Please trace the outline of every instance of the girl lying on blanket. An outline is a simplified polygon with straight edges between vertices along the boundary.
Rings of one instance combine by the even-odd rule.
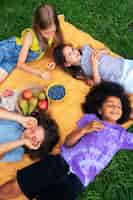
[[[46,4],[41,4],[36,10],[33,17],[33,21],[32,28],[28,28],[23,31],[22,34],[21,38],[16,37],[12,37],[8,39],[1,41],[0,42],[0,83],[5,80],[5,79],[12,71],[15,67],[17,67],[29,73],[33,74],[42,78],[43,79],[48,79],[50,78],[50,74],[48,72],[39,70],[40,69],[34,69],[28,66],[27,63],[28,62],[41,58],[47,50],[47,49],[51,48],[54,42],[59,43],[62,41],[62,36],[58,19],[55,9],[50,5]]]
[[[54,57],[56,64],[60,66],[62,69],[71,74],[75,78],[83,80],[90,85],[94,85],[100,83],[101,81],[102,80],[107,81],[116,82],[122,85],[125,89],[127,93],[132,93],[133,95],[133,60],[129,60],[122,57],[114,57],[109,54],[109,50],[107,49],[100,50],[96,50],[92,48],[88,45],[84,45],[80,50],[75,48],[71,45],[67,44],[61,44],[54,49]]]
[[[98,174],[107,166],[117,152],[122,149],[128,149],[133,150],[133,134],[131,134],[119,125],[128,119],[131,109],[129,100],[122,87],[117,84],[109,82],[103,82],[92,89],[90,93],[86,97],[86,99],[83,105],[84,115],[77,123],[77,128],[70,133],[67,137],[65,143],[61,148],[61,154],[55,156],[49,155],[43,160],[33,164],[17,172],[17,177],[1,186],[0,189],[0,199],[4,200],[14,198],[23,193],[27,197],[30,199],[36,198],[38,200],[42,200],[46,199],[51,200],[55,199],[62,200],[76,200],[78,195],[89,183],[93,181]]]
[[[56,144],[59,138],[58,133],[58,128],[54,120],[52,120],[49,116],[42,114],[44,113],[38,112],[37,118],[31,117],[27,117],[20,115],[16,113],[10,112],[1,108],[0,109],[0,162],[12,162],[20,160],[23,158],[24,150],[34,159],[39,158],[43,158],[51,149],[53,144]]]

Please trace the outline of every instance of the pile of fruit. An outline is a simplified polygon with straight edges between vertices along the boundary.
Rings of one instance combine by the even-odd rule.
[[[21,94],[18,99],[18,108],[21,113],[25,115],[30,115],[35,111],[39,109],[45,111],[48,109],[48,101],[47,96],[44,90],[42,89],[39,90],[34,88],[32,89],[25,89]]]
[[[55,84],[57,85],[54,85],[50,87],[49,86],[48,93],[48,97],[52,100],[60,100],[64,98],[65,94],[65,89],[63,85]]]

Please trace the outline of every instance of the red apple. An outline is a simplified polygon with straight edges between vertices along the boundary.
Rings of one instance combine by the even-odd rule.
[[[23,95],[24,99],[28,99],[27,100],[31,99],[33,95],[31,90],[29,89],[27,89],[23,91]]]
[[[46,100],[40,100],[38,103],[38,105],[41,110],[45,110],[48,109],[48,101]]]

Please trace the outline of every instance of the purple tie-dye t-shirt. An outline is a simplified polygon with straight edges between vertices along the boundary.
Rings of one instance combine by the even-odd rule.
[[[78,143],[71,147],[67,147],[64,145],[62,145],[61,152],[61,154],[66,161],[68,163],[70,167],[70,171],[76,174],[79,178],[85,187],[86,186],[90,183],[90,182],[94,180],[95,176],[99,174],[108,164],[116,153],[117,152],[121,149],[133,149],[133,134],[127,132],[124,128],[117,124],[110,124],[107,122],[102,121],[95,116],[97,115],[91,114],[85,114],[77,123],[77,125],[80,129],[82,127],[89,122],[93,120],[101,121],[105,126],[104,129],[101,130],[97,132],[95,131],[91,133],[86,134],[84,137],[82,137]]]

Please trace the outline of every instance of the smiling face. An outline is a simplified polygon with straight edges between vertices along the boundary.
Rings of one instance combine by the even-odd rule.
[[[40,29],[40,32],[43,38],[50,39],[54,38],[56,33],[56,25],[54,24],[50,25],[48,28],[44,29]]]
[[[111,123],[116,123],[118,119],[119,120],[121,118],[122,114],[122,104],[119,98],[117,97],[111,96],[107,98],[104,102],[101,109],[100,108],[99,112],[102,117],[102,119]]]
[[[78,49],[74,48],[71,46],[65,46],[63,49],[63,54],[65,58],[66,63],[65,64],[66,67],[68,67],[80,65],[80,61],[81,57],[80,51]]]
[[[39,148],[42,143],[43,143],[45,139],[45,135],[44,130],[41,126],[37,126],[34,130],[30,129],[26,129],[24,132],[24,138],[30,139],[31,140],[33,144]]]

